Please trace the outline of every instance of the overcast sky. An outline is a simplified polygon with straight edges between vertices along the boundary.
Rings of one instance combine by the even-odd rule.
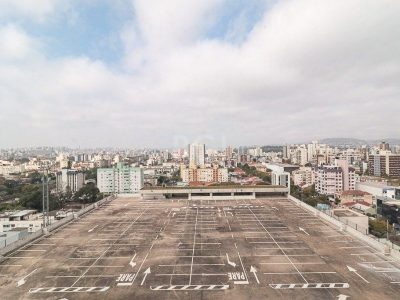
[[[0,148],[22,146],[52,145],[79,146],[179,147],[196,140],[211,146],[258,144],[278,144],[332,137],[383,138],[387,137],[400,138],[400,0],[338,0],[332,1],[310,0],[281,1],[263,0],[79,0],[0,0]]]

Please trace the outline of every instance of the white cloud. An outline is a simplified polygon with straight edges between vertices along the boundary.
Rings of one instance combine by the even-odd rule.
[[[0,0],[0,17],[9,16],[19,16],[31,18],[37,21],[43,21],[45,17],[54,12],[57,5],[57,0]]]
[[[29,36],[21,29],[13,25],[10,24],[0,28],[0,61],[17,61],[29,58],[35,53],[37,48],[39,47],[39,43]]]
[[[55,60],[50,60],[26,50],[37,49],[42,42],[33,40],[14,26],[0,27],[0,37],[9,35],[10,45],[0,47],[0,105],[7,114],[0,113],[0,125],[4,127],[14,121],[14,127],[0,133],[0,139],[5,145],[40,144],[97,145],[169,146],[174,143],[203,138],[219,147],[227,143],[238,144],[259,144],[284,142],[336,136],[351,136],[365,138],[398,137],[400,97],[400,39],[400,2],[393,0],[347,0],[329,1],[309,0],[281,1],[268,10],[260,21],[241,43],[229,43],[235,33],[243,35],[237,28],[228,29],[229,39],[209,39],[204,36],[228,1],[138,1],[133,1],[135,21],[126,25],[121,35],[125,41],[126,53],[121,68],[111,68],[103,62],[84,57],[73,57]],[[232,20],[233,25],[243,22],[238,15],[238,21]],[[42,128],[47,128],[46,135],[40,135]],[[24,64],[15,61],[24,57]]]

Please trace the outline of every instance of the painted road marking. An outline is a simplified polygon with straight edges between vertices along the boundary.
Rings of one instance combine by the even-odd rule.
[[[225,290],[229,288],[229,285],[162,285],[158,286],[154,286],[150,287],[152,291],[153,290]]]
[[[232,267],[236,267],[236,263],[229,260],[229,257],[227,253],[226,252],[226,257],[229,265],[234,266]]]
[[[362,276],[357,272],[357,270],[349,266],[347,266],[347,267],[349,271],[354,273],[364,281],[364,282],[369,283],[369,281],[368,281]]]
[[[129,263],[129,265],[133,268],[135,265],[136,267],[136,262],[134,262],[135,256],[136,258],[137,253],[135,252],[134,256],[132,258]]]
[[[94,229],[95,229],[100,225],[97,225],[92,228],[88,230],[88,233],[90,233],[94,231]]]
[[[299,283],[297,284],[269,284],[270,287],[274,289],[296,289],[315,288],[349,288],[349,284],[347,283],[309,283],[305,284]]]
[[[341,294],[337,296],[338,300],[345,300],[350,296],[347,295]]]
[[[123,273],[125,274],[120,274],[118,278],[116,279],[117,283],[118,281],[117,286],[126,285],[128,284],[131,285],[133,281],[135,274],[131,273]]]
[[[311,235],[307,232],[306,231],[304,228],[300,227],[298,227],[300,231],[304,232],[306,235]]]
[[[151,271],[150,267],[145,270],[143,279],[141,283],[141,287],[143,285],[146,279],[147,275],[151,273]]]
[[[17,287],[18,287],[25,284],[26,282],[26,280],[25,279],[30,276],[35,272],[38,270],[36,269],[35,269],[27,275],[20,279],[17,283]]]
[[[33,288],[29,290],[29,293],[61,293],[68,292],[66,293],[79,292],[104,292],[108,290],[110,286],[107,286],[103,287],[51,287]]]
[[[257,272],[256,267],[255,269],[252,265],[250,269],[251,274],[252,272],[258,284],[260,284],[260,282],[257,275]]]

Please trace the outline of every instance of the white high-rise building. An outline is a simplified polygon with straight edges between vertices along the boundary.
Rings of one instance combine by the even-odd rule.
[[[84,186],[85,180],[85,174],[76,170],[66,169],[62,169],[61,171],[56,174],[56,187],[58,192],[65,193],[69,191],[74,193],[75,192],[76,192]]]
[[[293,157],[293,161],[294,160],[296,164],[304,166],[307,162],[307,150],[303,144],[302,146],[297,148],[295,153],[295,157]]]
[[[288,172],[273,171],[271,174],[271,183],[272,185],[283,186],[288,187],[290,192],[290,173]]]
[[[123,163],[117,163],[115,167],[111,168],[102,168],[97,170],[97,185],[100,192],[107,194],[124,194],[137,193],[143,186],[144,180],[144,176],[143,169],[134,167],[124,166]]]
[[[191,167],[198,166],[204,166],[205,164],[205,144],[198,144],[194,143],[189,145],[189,164]]]

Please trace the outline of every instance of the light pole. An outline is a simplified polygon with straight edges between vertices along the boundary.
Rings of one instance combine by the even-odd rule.
[[[42,183],[42,208],[43,224],[43,228],[47,227],[46,226],[45,211],[45,179],[44,172],[43,170]]]
[[[46,214],[47,218],[47,222],[48,226],[50,224],[49,207],[49,183],[50,179],[48,173],[49,175],[48,169],[47,172],[46,188],[47,204],[47,212]]]
[[[389,242],[389,226],[388,219],[386,220],[387,230],[387,239]]]

